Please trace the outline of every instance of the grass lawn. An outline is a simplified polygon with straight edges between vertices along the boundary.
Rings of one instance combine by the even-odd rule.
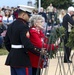
[[[5,48],[1,48],[0,51],[0,55],[7,55],[8,53],[8,52]]]

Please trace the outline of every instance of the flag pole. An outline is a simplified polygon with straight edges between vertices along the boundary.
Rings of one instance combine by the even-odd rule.
[[[39,11],[40,13],[41,1],[41,0],[39,0]]]

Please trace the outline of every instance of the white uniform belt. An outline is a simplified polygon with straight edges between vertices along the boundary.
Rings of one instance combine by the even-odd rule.
[[[24,46],[22,45],[11,45],[11,48],[24,48]]]

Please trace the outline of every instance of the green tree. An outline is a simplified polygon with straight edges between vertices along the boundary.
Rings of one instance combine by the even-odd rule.
[[[62,9],[67,9],[68,7],[73,5],[73,4],[72,0],[41,0],[41,6],[45,8],[46,9],[50,4],[51,3],[52,3],[54,7],[61,9],[64,8]],[[40,0],[36,0],[37,8],[38,6],[38,1]]]

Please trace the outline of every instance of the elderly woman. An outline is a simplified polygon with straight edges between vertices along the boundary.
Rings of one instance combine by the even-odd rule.
[[[49,51],[50,49],[53,50],[54,50],[54,47],[58,47],[54,45],[58,45],[58,43],[49,45],[47,43],[47,39],[43,33],[44,32],[42,32],[44,28],[43,29],[44,19],[41,15],[32,15],[34,16],[30,17],[29,22],[30,20],[30,32],[29,30],[30,34],[30,38],[29,36],[31,43],[32,41],[32,44],[39,48],[45,48],[49,47]],[[37,68],[39,68],[39,72],[40,70],[41,69],[43,65],[43,60],[39,65],[38,67],[38,65],[40,56],[36,56],[36,55],[30,52],[29,53],[29,54],[32,66],[32,72],[33,70],[32,74],[33,73],[32,75],[36,75]],[[40,75],[40,74],[41,73],[37,74]]]

